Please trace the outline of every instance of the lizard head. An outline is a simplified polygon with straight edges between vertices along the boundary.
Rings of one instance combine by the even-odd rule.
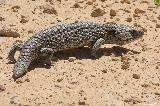
[[[142,37],[144,33],[143,29],[139,27],[134,27],[126,25],[120,24],[122,25],[118,25],[116,32],[115,30],[115,35],[114,36],[116,41],[116,45],[117,44],[121,45],[129,43],[137,39],[142,38]]]

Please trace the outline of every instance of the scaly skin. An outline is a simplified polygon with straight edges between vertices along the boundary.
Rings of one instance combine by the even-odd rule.
[[[81,47],[85,46],[89,46],[92,50],[90,55],[96,56],[96,52],[103,43],[112,44],[117,44],[122,45],[130,42],[138,38],[141,38],[144,33],[142,29],[141,28],[133,27],[127,25],[121,24],[106,23],[106,24],[87,22],[78,22],[80,23],[75,23],[59,25],[51,27],[45,30],[41,31],[33,36],[27,41],[23,44],[20,44],[20,46],[13,46],[9,54],[8,58],[13,61],[14,59],[14,55],[16,50],[20,50],[20,55],[16,63],[15,64],[13,74],[13,78],[16,79],[20,77],[25,73],[26,73],[31,62],[41,56],[50,56],[47,58],[51,59],[53,54],[54,53],[62,50]]]

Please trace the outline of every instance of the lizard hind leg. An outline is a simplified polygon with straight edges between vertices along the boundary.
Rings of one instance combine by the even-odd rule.
[[[15,44],[14,46],[13,44],[13,48],[12,46],[8,54],[8,57],[7,57],[11,63],[15,63],[16,62],[16,58],[15,60],[14,56],[16,52],[16,51],[20,51],[22,48],[23,44]]]

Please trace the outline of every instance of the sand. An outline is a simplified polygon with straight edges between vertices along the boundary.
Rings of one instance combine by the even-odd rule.
[[[4,0],[0,0],[0,79],[0,106],[75,106],[79,105],[96,106],[160,106],[160,7],[155,6],[153,0],[77,0]],[[105,23],[110,22],[121,24],[127,24],[133,26],[140,26],[144,28],[145,32],[143,39],[122,46],[105,44],[101,48],[98,52],[98,59],[92,59],[90,55],[90,49],[86,48],[77,49],[64,51],[56,53],[53,59],[53,66],[49,69],[46,68],[39,64],[37,64],[24,76],[15,82],[12,78],[14,64],[8,64],[7,54],[12,46],[17,42],[24,42],[35,33],[48,27],[60,24],[76,22],[78,21],[89,21]],[[18,57],[18,51],[15,56]],[[1,31],[9,31],[3,33]]]

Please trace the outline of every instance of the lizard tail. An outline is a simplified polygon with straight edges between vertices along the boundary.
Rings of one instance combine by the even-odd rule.
[[[15,64],[16,61],[14,57],[15,53],[18,49],[19,52],[21,50],[23,45],[21,44],[15,44],[11,49],[9,52],[8,56],[8,60],[9,58],[10,62],[14,62]]]
[[[12,78],[15,80],[19,78],[20,77],[24,76],[22,75],[25,74],[28,70],[28,66],[29,68],[31,61],[32,63],[31,57],[27,56],[24,57],[20,56],[14,66],[13,74]]]

